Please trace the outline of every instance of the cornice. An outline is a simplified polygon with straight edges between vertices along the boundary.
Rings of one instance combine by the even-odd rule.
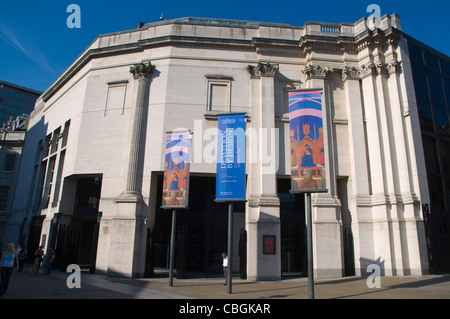
[[[318,34],[306,34],[301,36],[299,40],[256,37],[249,39],[243,39],[212,37],[201,37],[169,34],[164,36],[142,39],[129,43],[117,45],[101,47],[94,47],[103,36],[101,36],[93,42],[92,47],[83,52],[81,56],[42,94],[42,100],[46,102],[92,59],[101,57],[139,52],[149,48],[177,44],[184,44],[208,46],[221,46],[245,48],[249,50],[255,50],[259,53],[274,50],[283,54],[295,54],[298,52],[319,51],[342,52],[340,51],[353,52],[358,52],[367,48],[390,45],[401,39],[403,33],[392,26],[384,30],[377,29],[373,31],[367,30],[355,36],[348,34],[337,35],[335,34],[331,35],[326,32]],[[393,64],[392,67],[397,68]],[[271,73],[267,73],[269,77]]]
[[[402,36],[402,32],[390,26],[388,29],[384,30],[377,29],[373,31],[367,30],[355,36],[345,36],[341,35],[333,36],[311,35],[305,35],[300,38],[299,45],[300,49],[304,52],[313,51],[333,51],[337,52],[344,51],[359,52],[367,48],[384,47],[391,45],[395,45]]]
[[[107,56],[139,52],[144,50],[150,47],[157,46],[169,45],[177,43],[193,44],[239,46],[243,46],[251,48],[252,44],[251,40],[230,39],[199,37],[170,35],[159,37],[139,40],[136,42],[113,46],[110,46],[98,48],[92,48],[86,51],[76,62],[71,65],[59,79],[48,89],[43,93],[42,98],[45,103],[75,74],[87,64],[91,59]]]

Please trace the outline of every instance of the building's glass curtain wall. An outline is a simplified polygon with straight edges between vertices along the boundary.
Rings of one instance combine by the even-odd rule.
[[[414,82],[416,98],[418,107],[427,172],[430,200],[429,215],[425,210],[429,240],[430,267],[432,272],[450,272],[450,240],[449,236],[450,222],[450,127],[449,123],[450,107],[450,59],[442,54],[411,38],[408,38],[408,46]]]

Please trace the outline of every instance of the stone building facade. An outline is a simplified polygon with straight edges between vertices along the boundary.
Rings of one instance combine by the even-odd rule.
[[[368,265],[377,263],[384,275],[420,275],[429,271],[421,205],[429,202],[425,164],[407,44],[402,32],[399,17],[394,14],[381,17],[379,28],[369,29],[366,18],[353,23],[332,24],[311,22],[300,27],[282,24],[191,18],[140,24],[136,29],[99,36],[40,97],[30,118],[14,212],[13,229],[26,217],[30,238],[39,237],[42,244],[56,247],[61,269],[69,263],[89,264],[92,270],[112,276],[142,277],[165,265],[168,227],[167,218],[160,208],[161,177],[164,169],[165,132],[183,128],[193,132],[192,187],[189,209],[182,214],[177,244],[178,268],[204,272],[218,270],[223,243],[225,210],[214,201],[215,139],[212,133],[217,126],[217,114],[229,112],[244,112],[247,117],[247,129],[252,132],[247,139],[247,202],[236,210],[233,266],[251,280],[273,280],[290,271],[305,275],[304,202],[300,195],[290,195],[285,186],[290,177],[289,130],[287,90],[303,88],[322,88],[325,113],[328,193],[313,195],[314,270],[317,278],[341,277],[348,274],[365,275]],[[263,239],[265,235],[275,236],[275,254],[263,254]],[[31,234],[36,225],[42,225],[39,235]]]

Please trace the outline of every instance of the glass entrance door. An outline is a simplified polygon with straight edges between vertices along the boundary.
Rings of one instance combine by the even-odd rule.
[[[305,206],[304,195],[296,194],[290,194],[289,191],[291,188],[290,179],[278,179],[278,196],[280,200],[280,213],[281,235],[281,248],[282,254],[281,259],[282,275],[288,275],[307,276],[306,259],[306,245]]]
[[[227,203],[215,203],[215,177],[210,177],[190,176],[189,209],[177,211],[177,224],[175,266],[179,277],[222,275],[222,261],[221,254],[227,250]],[[155,221],[152,244],[152,256],[155,269],[168,269],[172,211],[161,208],[162,175],[158,182],[158,190]]]

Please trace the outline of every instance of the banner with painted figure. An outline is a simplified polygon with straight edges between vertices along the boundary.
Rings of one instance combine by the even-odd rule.
[[[245,124],[246,126],[245,114],[227,114],[218,116],[218,140],[217,155],[216,178],[216,200],[232,201],[237,200],[245,200],[245,167],[246,161]]]
[[[322,93],[322,89],[302,89],[300,90],[288,91],[289,101],[290,144],[291,174],[291,192],[327,192],[326,177],[326,171],[323,122],[322,104],[321,99]]]
[[[166,141],[165,166],[163,183],[162,208],[186,208],[188,205],[189,181],[190,169],[190,155],[192,135],[191,132],[168,132]]]

